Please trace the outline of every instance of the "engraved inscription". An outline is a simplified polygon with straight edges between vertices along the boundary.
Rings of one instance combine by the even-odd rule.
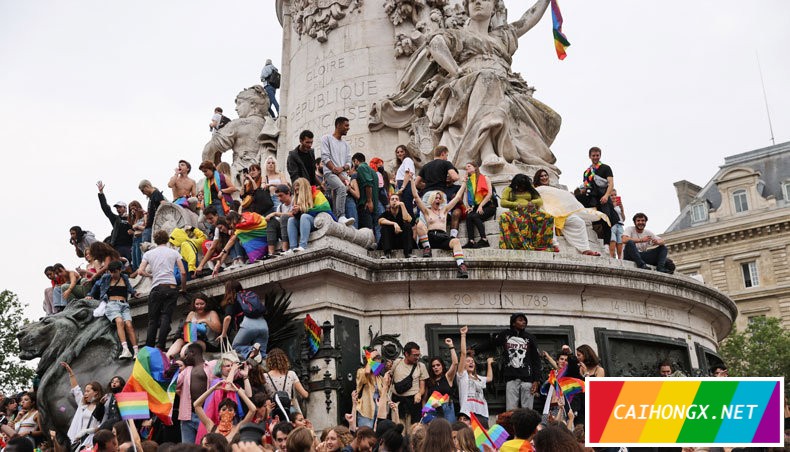
[[[612,312],[625,315],[646,317],[652,319],[674,322],[675,318],[675,310],[670,308],[653,304],[629,301],[612,301]]]

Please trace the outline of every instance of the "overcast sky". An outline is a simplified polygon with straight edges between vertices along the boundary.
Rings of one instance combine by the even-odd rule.
[[[41,303],[46,282],[42,268],[58,261],[72,268],[80,264],[68,242],[68,227],[78,224],[104,238],[112,229],[97,205],[95,182],[104,180],[109,202],[145,200],[136,188],[139,180],[147,177],[169,197],[166,184],[178,159],[186,158],[196,167],[208,135],[207,125],[214,106],[221,105],[234,119],[233,100],[240,89],[257,83],[263,61],[270,57],[280,68],[281,32],[271,0],[218,2],[197,0],[116,2],[105,1],[0,1],[0,145],[7,161],[4,187],[6,206],[0,229],[4,251],[0,266],[0,289],[14,290],[29,307],[26,312],[31,319],[42,315]],[[673,183],[684,178],[703,186],[727,156],[771,145],[757,61],[759,53],[777,143],[790,140],[790,62],[787,48],[790,38],[790,2],[785,0],[737,1],[561,1],[565,31],[571,43],[566,61],[558,61],[553,51],[550,14],[522,39],[512,68],[538,89],[535,96],[563,116],[563,124],[553,148],[566,186],[576,186],[587,164],[587,149],[595,144],[603,149],[602,161],[613,166],[616,184],[629,212],[644,211],[650,216],[649,228],[661,233],[679,213]],[[529,3],[507,0],[511,22],[521,15]],[[382,0],[363,0],[364,8],[380,7]]]

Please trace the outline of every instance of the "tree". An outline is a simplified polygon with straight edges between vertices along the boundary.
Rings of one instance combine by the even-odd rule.
[[[19,351],[18,342],[16,336],[19,330],[29,322],[22,315],[23,307],[16,294],[5,289],[0,294],[0,388],[5,394],[30,388],[32,379],[35,375],[35,371],[21,363],[18,358]]]
[[[752,319],[744,332],[735,331],[721,344],[720,353],[722,358],[727,366],[730,376],[737,377],[785,377],[787,382],[790,375],[790,332],[782,327],[778,318],[770,317],[757,317]]]

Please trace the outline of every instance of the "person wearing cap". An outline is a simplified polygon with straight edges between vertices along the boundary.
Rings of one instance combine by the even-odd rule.
[[[122,273],[123,263],[119,261],[112,261],[108,267],[108,271],[94,285],[90,293],[90,297],[101,301],[100,306],[94,312],[94,316],[99,317],[103,314],[115,326],[122,349],[118,359],[130,359],[137,355],[138,349],[136,334],[132,322],[132,318],[128,299],[129,295],[136,298],[137,294],[126,273]],[[127,339],[131,342],[134,353],[133,355],[128,348]]]
[[[124,201],[119,201],[114,204],[117,214],[112,212],[108,204],[103,190],[105,186],[102,181],[97,181],[99,203],[103,212],[110,222],[112,226],[112,231],[110,239],[110,245],[123,257],[131,262],[131,250],[134,232],[127,218],[127,205]]]
[[[279,203],[274,212],[269,213],[265,218],[267,222],[267,232],[268,256],[274,257],[275,255],[277,242],[279,241],[281,245],[280,251],[284,252],[288,250],[289,244],[287,226],[288,220],[291,216],[292,206],[291,190],[287,184],[278,184],[275,192],[278,198]]]
[[[511,410],[517,408],[533,408],[534,396],[538,390],[541,379],[541,361],[537,346],[537,342],[534,336],[526,331],[527,317],[525,313],[516,313],[510,316],[510,327],[504,330],[497,335],[495,340],[497,344],[503,346],[507,355],[507,361],[503,370],[503,377],[506,382],[506,410]]]

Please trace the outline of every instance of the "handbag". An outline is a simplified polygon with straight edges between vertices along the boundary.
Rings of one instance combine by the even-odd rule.
[[[418,364],[413,365],[412,369],[408,376],[402,380],[394,383],[395,394],[402,394],[408,391],[412,387],[413,383],[413,374]]]

